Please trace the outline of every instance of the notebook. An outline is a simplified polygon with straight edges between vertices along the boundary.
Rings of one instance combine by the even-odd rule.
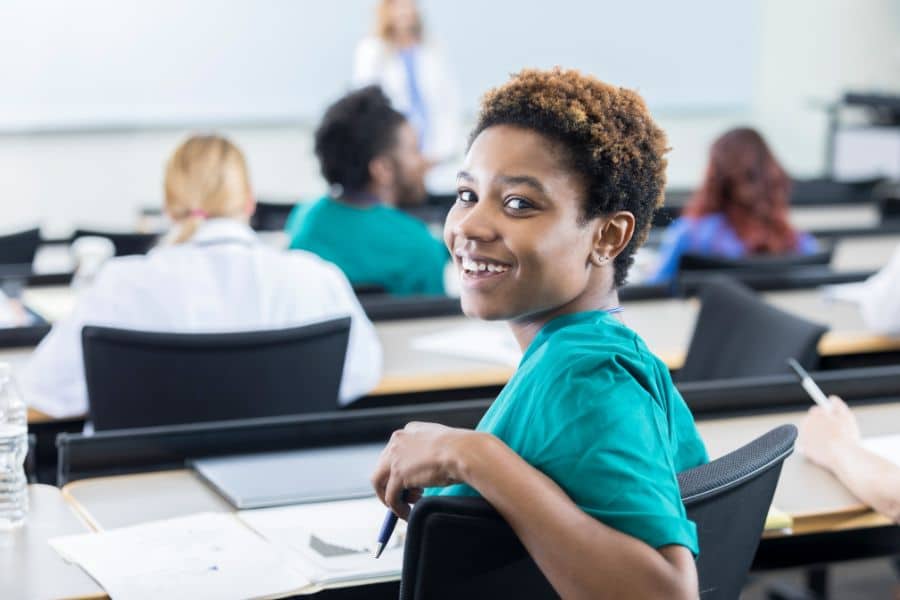
[[[383,443],[308,449],[246,455],[196,459],[188,464],[238,510],[373,496],[373,492],[370,476],[384,447]]]

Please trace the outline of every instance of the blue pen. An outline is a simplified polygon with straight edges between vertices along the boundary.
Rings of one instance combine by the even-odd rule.
[[[374,556],[376,559],[380,557],[384,550],[395,528],[398,518],[396,514],[392,510],[388,510],[383,521],[378,538]],[[405,489],[402,493],[402,500],[406,502],[407,493]]]

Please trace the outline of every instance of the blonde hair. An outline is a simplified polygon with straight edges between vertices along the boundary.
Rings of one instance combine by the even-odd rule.
[[[176,244],[189,241],[205,218],[218,217],[230,217],[242,215],[251,193],[248,169],[242,152],[230,141],[218,135],[195,135],[180,144],[167,163],[164,185],[166,210],[179,225],[171,241]]]
[[[375,35],[383,41],[389,43],[393,43],[395,38],[396,33],[394,30],[391,11],[394,0],[380,0],[376,8]],[[421,40],[423,36],[423,27],[421,13],[416,8],[417,22],[415,28],[415,35],[417,39]]]

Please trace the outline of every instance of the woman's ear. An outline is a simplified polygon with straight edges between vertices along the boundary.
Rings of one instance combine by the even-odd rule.
[[[631,240],[635,230],[635,219],[633,213],[626,211],[620,211],[607,218],[600,218],[595,234],[590,260],[593,265],[599,267],[609,264],[622,252]]]

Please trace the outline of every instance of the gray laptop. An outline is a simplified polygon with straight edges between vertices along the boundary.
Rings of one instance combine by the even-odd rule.
[[[372,444],[297,450],[257,454],[198,459],[189,462],[193,469],[237,509],[248,509],[372,496],[374,492],[369,479],[385,443]]]

